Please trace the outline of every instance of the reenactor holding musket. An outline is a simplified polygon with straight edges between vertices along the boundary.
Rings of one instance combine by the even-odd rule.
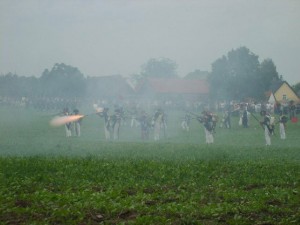
[[[246,107],[245,107],[242,113],[242,124],[244,128],[248,128],[248,112]]]
[[[271,117],[265,110],[264,110],[261,111],[261,116],[263,116],[263,121],[260,122],[260,123],[262,126],[264,130],[265,139],[266,143],[266,146],[270,146],[271,144],[271,139],[270,135],[273,135],[274,133],[274,125],[272,124]]]
[[[216,120],[214,119],[213,114],[207,111],[203,111],[202,114],[203,115],[200,121],[198,122],[202,122],[204,126],[205,134],[206,143],[209,144],[210,144],[214,143],[214,139],[213,134],[215,131]]]
[[[207,111],[203,111],[201,116],[199,116],[195,114],[190,112],[192,115],[196,116],[196,118],[199,122],[203,124],[205,133],[205,137],[206,141],[207,144],[211,144],[214,143],[214,139],[213,134],[215,131],[216,124],[218,120],[216,115],[212,114],[212,113]]]

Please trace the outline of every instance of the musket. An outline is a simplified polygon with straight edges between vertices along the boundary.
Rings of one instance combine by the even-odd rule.
[[[101,113],[103,112],[95,112],[93,113],[85,114],[84,117],[88,117],[93,115],[97,115],[101,117]]]
[[[255,117],[256,122],[257,120],[261,126],[263,130],[265,129],[261,122],[257,119],[258,118],[254,116],[255,115],[250,112],[249,113],[253,116],[254,119]],[[276,136],[273,128],[272,132],[270,129],[271,129],[268,125],[267,127],[268,129],[270,134],[274,134],[272,135]]]
[[[202,120],[202,116],[200,116],[197,114],[190,111],[185,111],[188,113],[192,115],[193,116],[195,117],[192,119],[197,119],[198,121],[202,123],[203,121]]]
[[[185,111],[188,113],[196,117],[202,117],[197,114],[190,111]]]
[[[136,115],[139,113],[137,112],[135,112],[128,109],[126,109],[123,111],[127,114],[129,114],[129,116]]]
[[[263,125],[261,123],[254,114],[249,111],[248,111],[255,120],[259,123],[262,128],[263,129],[264,129]]]

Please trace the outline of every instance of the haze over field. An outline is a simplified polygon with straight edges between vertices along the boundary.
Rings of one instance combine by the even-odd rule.
[[[74,1],[32,0],[23,1],[13,0],[0,0],[0,73],[14,72],[20,75],[33,76],[40,76],[45,68],[49,69],[56,63],[65,63],[79,68],[81,72],[88,76],[100,76],[116,74],[127,76],[141,72],[141,65],[151,58],[167,57],[178,63],[178,75],[182,77],[197,69],[211,71],[211,63],[232,49],[242,46],[247,46],[253,53],[258,55],[260,60],[271,58],[274,62],[280,75],[292,85],[299,81],[299,74],[300,26],[300,1],[294,0],[255,0],[251,1],[241,0],[211,0],[193,1],[170,0],[136,1],[132,0],[112,1],[78,0]]]

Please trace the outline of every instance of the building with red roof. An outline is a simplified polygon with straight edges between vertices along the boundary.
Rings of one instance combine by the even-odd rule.
[[[193,79],[171,78],[146,78],[139,83],[136,88],[136,93],[140,98],[144,98],[151,97],[155,99],[182,100],[203,100],[208,98],[209,92],[209,86],[207,81],[203,79]]]

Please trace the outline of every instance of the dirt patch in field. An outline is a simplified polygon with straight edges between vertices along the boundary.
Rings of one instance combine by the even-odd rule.
[[[103,187],[99,186],[93,186],[91,187],[92,191],[99,193],[105,192],[107,190]]]
[[[126,189],[122,191],[121,192],[122,195],[128,196],[132,196],[137,194],[137,190],[132,188],[127,188],[129,189]]]
[[[32,206],[32,203],[30,201],[24,200],[18,199],[20,200],[16,200],[15,202],[15,206],[18,207],[23,208],[27,208]]]
[[[244,187],[245,192],[246,191],[249,191],[255,189],[260,189],[265,187],[265,185],[263,184],[250,184]]]
[[[132,210],[127,210],[125,211],[124,211],[118,214],[118,218],[124,220],[130,220],[135,219],[138,215],[138,213],[136,211]]]
[[[145,188],[144,190],[143,188],[143,193],[148,194],[153,194],[153,193],[157,192],[157,190],[153,188]]]
[[[271,199],[267,201],[266,202],[267,205],[277,206],[281,206],[282,204],[282,202],[277,199]]]

